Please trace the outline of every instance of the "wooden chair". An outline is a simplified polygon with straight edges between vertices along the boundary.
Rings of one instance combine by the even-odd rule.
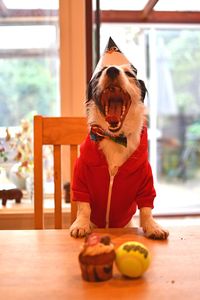
[[[38,115],[34,117],[34,211],[35,229],[43,229],[44,227],[43,195],[43,145],[53,145],[54,173],[54,194],[55,208],[54,212],[55,220],[54,224],[56,229],[62,228],[62,213],[61,170],[61,145],[70,145],[70,181],[71,181],[74,164],[78,154],[78,146],[83,141],[87,134],[87,127],[86,118],[82,117],[44,117]],[[75,219],[76,213],[76,208],[73,202],[71,200],[71,223]]]

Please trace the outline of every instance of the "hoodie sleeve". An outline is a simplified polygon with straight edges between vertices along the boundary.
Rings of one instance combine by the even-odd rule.
[[[144,167],[143,179],[137,194],[136,201],[139,209],[143,207],[149,207],[153,208],[154,207],[153,203],[156,196],[156,192],[154,188],[153,177],[151,167],[149,163],[148,161]]]
[[[86,176],[85,172],[86,172],[84,165],[81,158],[79,157],[76,161],[74,169],[74,171],[72,183],[72,197],[73,201],[88,202],[90,202],[90,199],[88,191]]]

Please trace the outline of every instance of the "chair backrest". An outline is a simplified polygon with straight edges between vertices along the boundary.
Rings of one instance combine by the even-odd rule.
[[[54,174],[54,193],[55,209],[54,213],[55,219],[55,228],[57,229],[62,228],[62,201],[61,178],[61,145],[70,145],[70,182],[71,180],[75,161],[78,154],[78,147],[87,135],[87,125],[86,118],[82,117],[44,117],[38,115],[34,117],[34,211],[35,229],[43,229],[44,227],[43,193],[43,145],[53,145]],[[71,201],[71,223],[75,219],[76,213],[76,208],[74,203]]]

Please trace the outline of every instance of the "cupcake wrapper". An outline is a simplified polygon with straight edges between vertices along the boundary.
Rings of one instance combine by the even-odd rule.
[[[104,281],[108,280],[112,277],[113,263],[104,264],[100,265],[89,265],[82,263],[80,263],[81,270],[82,274],[82,278],[87,281],[94,282]]]

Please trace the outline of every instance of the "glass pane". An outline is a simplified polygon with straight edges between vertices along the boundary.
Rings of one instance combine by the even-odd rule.
[[[200,191],[199,187],[200,165],[200,109],[199,79],[200,73],[200,31],[198,28],[188,29],[181,28],[177,29],[156,30],[156,58],[155,65],[157,69],[157,127],[161,137],[157,141],[157,175],[159,179],[162,201],[160,204],[162,211],[174,212],[174,208],[181,212],[187,213],[200,211]],[[169,197],[168,190],[173,196]]]
[[[200,186],[199,184],[200,176],[200,99],[199,80],[200,76],[200,27],[169,27],[165,26],[159,27],[147,25],[140,26],[133,24],[102,24],[101,29],[101,52],[103,51],[110,35],[124,53],[138,70],[138,78],[143,79],[147,85],[149,97],[146,100],[146,104],[149,108],[149,146],[150,151],[149,155],[154,175],[155,184],[157,192],[154,213],[163,214],[172,214],[183,213],[187,214],[200,212]]]
[[[21,26],[0,26],[0,39],[2,42],[0,46],[0,98],[1,104],[0,117],[0,126],[17,126],[23,118],[28,119],[34,113],[55,115],[59,112],[58,102],[59,98],[58,87],[58,41],[56,25],[27,25],[23,21]],[[9,78],[9,90],[6,86]]]
[[[57,102],[58,98],[57,91],[58,81],[57,58],[49,57],[33,58],[16,58],[0,60],[0,99],[1,103],[0,116],[0,126],[4,127],[15,126],[19,126],[22,119],[27,119],[31,121],[33,114],[54,115],[58,112]],[[9,89],[7,84],[9,78]]]
[[[38,1],[4,0],[4,11],[0,10],[0,105],[0,189],[18,188],[23,190],[24,198],[27,202],[32,198],[33,188],[33,130],[32,126],[33,122],[33,115],[37,114],[54,116],[60,114],[59,79],[59,58],[58,54],[59,46],[58,9],[59,0]],[[44,151],[44,166],[45,170],[44,177],[46,181],[45,188],[45,193],[49,188],[49,182],[52,182],[52,150],[48,149]]]
[[[147,2],[147,0],[122,0],[124,1],[118,0],[100,0],[100,6],[101,10],[142,10],[146,4]]]
[[[192,0],[188,1],[178,0],[169,1],[163,0],[159,0],[157,4],[155,6],[154,10],[167,11],[200,11],[200,5],[199,0]]]
[[[49,0],[45,1],[37,0],[3,0],[4,3],[7,8],[12,9],[58,9],[58,0]]]
[[[1,44],[0,49],[14,49],[52,49],[56,50],[57,46],[57,34],[56,30],[57,30],[55,25],[28,25],[24,26],[20,25],[10,26],[3,26],[3,24],[0,28],[0,34]]]

